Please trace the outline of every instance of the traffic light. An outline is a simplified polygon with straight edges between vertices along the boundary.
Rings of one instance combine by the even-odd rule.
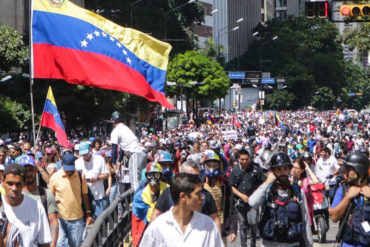
[[[316,18],[314,17],[323,18],[328,18],[330,9],[329,10],[329,5],[328,1],[323,1],[319,2],[305,2],[305,14],[307,18]]]
[[[355,16],[353,17],[365,16],[369,17],[370,15],[370,4],[345,4],[340,6],[340,12],[341,16],[347,16],[345,17]]]

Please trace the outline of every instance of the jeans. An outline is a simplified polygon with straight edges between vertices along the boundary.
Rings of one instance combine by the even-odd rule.
[[[93,200],[91,206],[92,204],[93,213],[94,211],[93,218],[94,220],[98,218],[99,215],[108,207],[109,203],[109,199],[106,197],[103,198],[98,200]]]
[[[112,184],[109,196],[109,204],[111,204],[114,200],[116,197],[116,196],[118,189],[118,182],[117,182],[113,184]]]
[[[57,244],[57,247],[78,247],[81,245],[83,232],[85,223],[83,218],[78,219],[74,220],[66,220],[59,218],[58,217],[59,225],[59,232]]]
[[[247,211],[238,209],[237,207],[237,214],[239,225],[240,234],[241,246],[243,247],[247,247],[247,231],[250,227],[251,235],[251,247],[255,247],[256,243],[258,228],[257,222],[258,210],[254,208],[251,208]]]

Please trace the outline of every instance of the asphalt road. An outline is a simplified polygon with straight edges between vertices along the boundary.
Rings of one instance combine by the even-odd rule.
[[[318,236],[314,235],[314,247],[334,247],[335,245],[335,237],[337,233],[338,227],[338,223],[334,223],[330,221],[330,228],[328,232],[327,233],[327,239],[326,243],[318,243],[317,237]],[[240,240],[239,235],[237,239],[234,243],[230,244],[229,241],[227,247],[240,247]],[[259,247],[261,246],[261,242],[259,239],[257,242],[257,247]],[[248,241],[248,245],[249,247],[249,243]]]

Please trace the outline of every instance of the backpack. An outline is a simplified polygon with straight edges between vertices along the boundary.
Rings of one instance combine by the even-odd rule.
[[[88,191],[87,196],[88,194],[89,207],[91,212],[91,216],[94,215],[94,211],[92,206],[92,202],[94,199],[94,197],[89,187],[87,186]],[[81,191],[82,207],[84,213],[84,217],[86,217],[85,212],[86,214],[86,207],[84,203],[82,191],[82,172],[80,171],[78,171],[78,173],[80,181]]]

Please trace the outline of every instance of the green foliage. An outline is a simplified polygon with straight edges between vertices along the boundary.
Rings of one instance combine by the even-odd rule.
[[[370,103],[370,78],[367,74],[365,70],[361,67],[357,65],[353,64],[349,61],[346,61],[344,69],[346,81],[346,87],[342,89],[342,93],[340,99],[341,107],[353,108],[359,110],[366,106]],[[362,93],[362,95],[358,95],[354,97],[349,97],[348,94],[351,93]]]
[[[266,104],[265,108],[268,109],[280,110],[283,109],[292,109],[293,107],[293,103],[295,99],[295,96],[291,93],[290,93],[286,90],[276,90],[271,94],[267,94],[265,100],[265,104]]]
[[[27,105],[19,103],[10,99],[9,97],[0,95],[0,101],[2,102],[0,105],[0,119],[3,121],[0,121],[0,129],[2,132],[7,131],[13,131],[21,129],[26,130],[30,126],[31,114],[29,109]]]
[[[175,58],[170,61],[168,68],[168,80],[175,82],[180,85],[168,88],[169,95],[173,95],[179,92],[181,86],[190,93],[191,93],[198,97],[200,96],[205,97],[210,100],[213,100],[220,97],[224,97],[228,92],[230,81],[227,75],[219,63],[214,59],[206,56],[197,51],[188,51],[183,54],[178,54]],[[191,90],[195,87],[188,84],[193,81],[200,82],[204,85],[197,86],[195,90]]]
[[[292,105],[293,110],[311,104],[312,93],[323,87],[327,87],[332,89],[335,96],[340,95],[342,87],[345,87],[346,83],[344,76],[342,47],[338,35],[338,30],[334,24],[324,20],[314,19],[308,19],[304,17],[296,17],[290,16],[286,19],[274,19],[267,22],[265,26],[260,25],[253,31],[258,31],[259,35],[251,45],[248,52],[240,57],[240,67],[242,71],[260,71],[260,58],[272,62],[262,62],[262,70],[270,72],[273,77],[284,77],[288,86],[288,92],[295,96]],[[234,69],[237,62],[237,58],[226,65],[226,70]],[[273,36],[278,36],[278,39],[272,40]]]
[[[351,50],[357,48],[359,52],[358,53],[358,59],[361,60],[363,55],[367,54],[370,50],[370,35],[369,37],[370,29],[370,23],[366,22],[364,23],[360,23],[357,28],[353,29],[347,29],[345,33],[344,33],[342,37],[344,44],[348,45]]]
[[[85,7],[92,10],[97,13],[122,26],[131,27],[131,11],[132,13],[132,28],[142,31],[162,40],[165,38],[165,29],[167,29],[167,39],[181,39],[184,41],[176,42],[169,41],[173,47],[171,54],[172,55],[194,48],[196,39],[190,28],[195,23],[200,23],[204,21],[204,10],[200,2],[196,2],[185,5],[175,10],[173,9],[189,1],[187,0],[144,0],[140,1],[130,0],[93,0],[85,2]],[[168,13],[167,22],[167,27],[165,27],[165,13]],[[133,5],[130,5],[135,2],[137,2]]]
[[[320,110],[331,109],[335,108],[335,102],[336,100],[332,89],[327,87],[320,87],[317,92],[312,98],[312,104],[315,108]]]
[[[214,58],[222,65],[226,64],[225,63],[225,58],[223,54],[224,48],[222,45],[219,45],[215,44],[212,38],[210,38],[204,42],[205,47],[201,49],[199,49],[200,53],[204,54],[205,56]]]
[[[8,27],[0,25],[0,71],[6,72],[10,71],[12,67],[23,67],[28,60],[28,47],[24,45],[23,40],[22,42],[22,37],[15,29]]]

